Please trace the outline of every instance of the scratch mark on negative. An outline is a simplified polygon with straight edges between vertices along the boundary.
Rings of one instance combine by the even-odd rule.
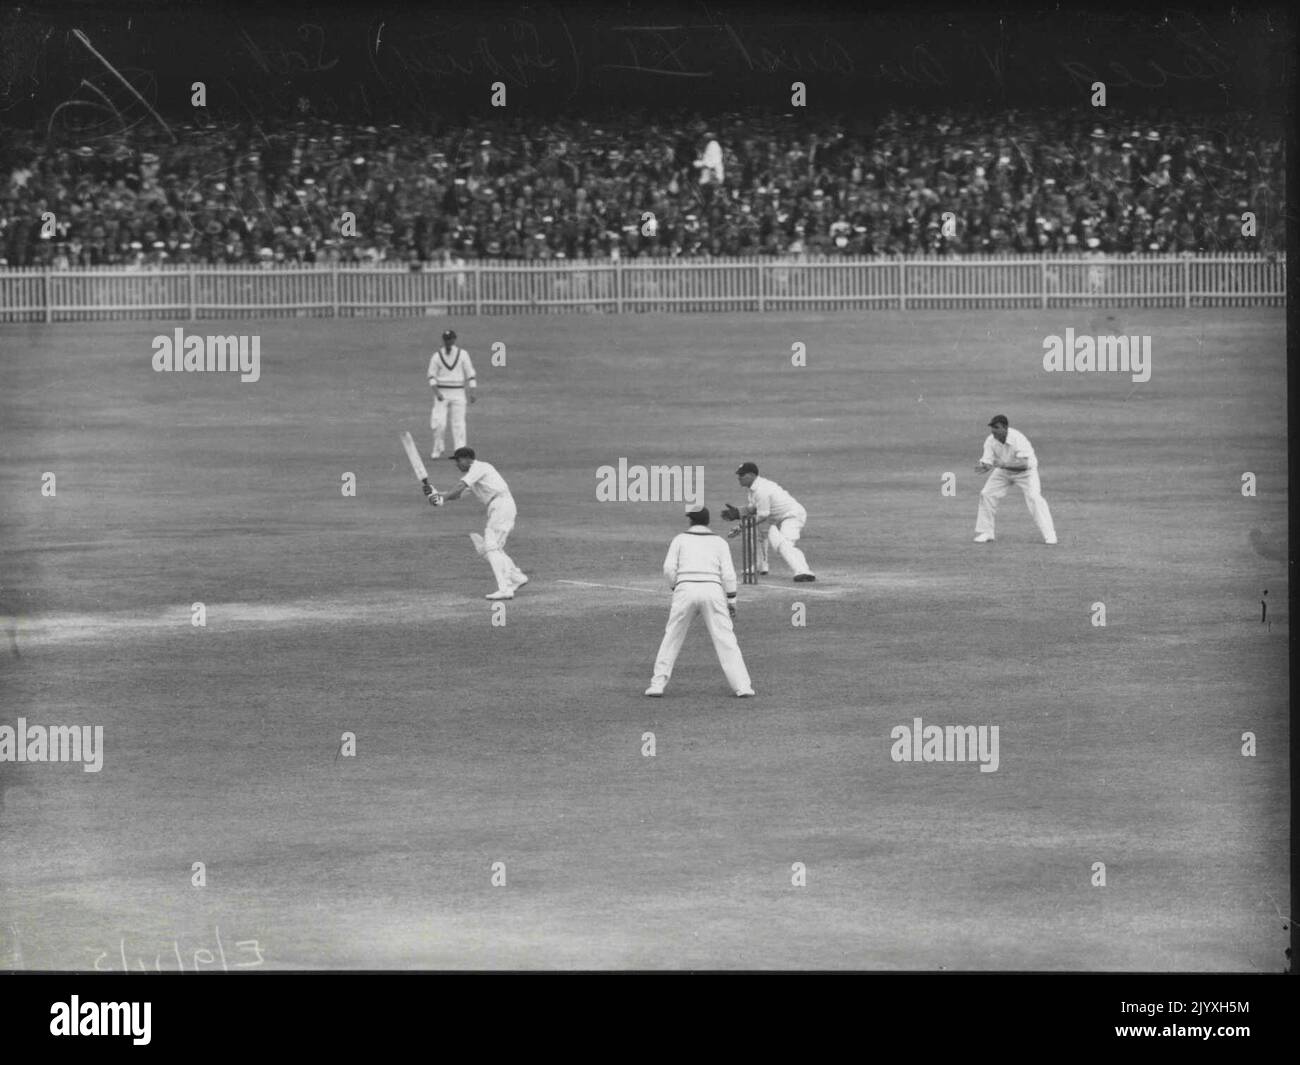
[[[154,108],[149,104],[135,87],[99,52],[94,47],[86,34],[79,29],[73,28],[72,35],[81,42],[118,80],[153,116],[175,143],[178,140],[170,128]]]

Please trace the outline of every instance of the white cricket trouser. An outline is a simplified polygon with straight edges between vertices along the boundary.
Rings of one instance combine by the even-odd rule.
[[[801,536],[802,530],[806,522],[806,514],[801,518],[796,516],[788,517],[778,524],[770,520],[766,536],[760,537],[758,548],[758,565],[760,570],[768,569],[769,547],[775,549],[780,556],[796,575],[811,572],[802,551],[795,546]]]
[[[1041,492],[1039,475],[1036,469],[1020,473],[1011,473],[1002,469],[993,469],[980,494],[976,530],[977,534],[994,535],[994,523],[998,503],[1013,484],[1019,486],[1023,492],[1027,506],[1044,540],[1056,539],[1056,535],[1049,507]]]
[[[720,664],[733,691],[748,690],[751,686],[750,678],[734,633],[734,628],[728,611],[726,597],[721,585],[713,582],[695,582],[681,581],[675,586],[669,617],[654,668],[654,677],[667,681],[671,676],[674,665],[691,623],[697,613],[702,614]]]
[[[435,402],[432,407],[430,424],[433,431],[433,451],[440,453],[445,450],[445,430],[450,420],[454,449],[467,446],[467,423],[466,419],[467,399],[464,389],[441,389],[443,399]]]
[[[483,536],[482,555],[490,566],[496,579],[499,591],[511,591],[512,585],[524,577],[522,572],[504,550],[507,539],[513,529],[517,515],[516,504],[511,495],[498,495],[487,505],[487,522]]]

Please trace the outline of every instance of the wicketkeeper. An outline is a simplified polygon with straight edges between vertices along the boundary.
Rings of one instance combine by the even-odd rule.
[[[738,482],[749,491],[747,504],[741,509],[727,503],[721,513],[724,519],[734,521],[745,515],[752,515],[758,523],[767,523],[766,533],[759,533],[757,557],[754,561],[759,574],[769,573],[769,548],[774,549],[793,571],[794,582],[812,582],[816,579],[809,567],[805,555],[796,545],[807,522],[807,513],[794,497],[774,481],[759,476],[757,464],[745,461],[736,470]]]

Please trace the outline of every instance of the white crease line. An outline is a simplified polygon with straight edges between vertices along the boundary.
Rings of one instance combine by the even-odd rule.
[[[760,583],[756,585],[740,585],[737,590],[746,591],[751,590],[756,591],[761,589],[771,591],[798,591],[800,595],[806,592],[821,595],[835,595],[834,590],[828,589],[792,588],[788,589],[781,586]],[[560,579],[556,582],[587,587],[634,591],[660,595],[660,589],[617,585]],[[662,594],[668,594],[670,589],[664,588]]]
[[[587,587],[614,589],[615,590],[624,590],[654,594],[660,594],[660,590],[650,588],[626,586],[580,581],[559,579],[556,583],[562,583]]]
[[[760,582],[754,585],[739,585],[739,591],[756,591],[761,590],[803,594],[826,595],[836,594],[835,589],[823,588],[809,588],[802,582],[796,587],[792,582],[789,586]]]

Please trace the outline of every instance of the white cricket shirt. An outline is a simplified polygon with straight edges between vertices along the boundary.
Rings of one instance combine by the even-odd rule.
[[[807,519],[806,512],[796,499],[774,481],[758,475],[749,488],[749,504],[756,508],[756,515],[759,520],[769,519],[778,525],[789,517],[805,523]]]
[[[478,499],[486,505],[499,496],[510,496],[510,491],[507,484],[493,465],[482,460],[474,460],[468,470],[459,477],[470,489]]]
[[[726,540],[706,527],[697,525],[676,536],[670,544],[664,563],[663,571],[671,586],[686,582],[714,583],[721,585],[728,595],[735,595],[737,588],[737,581],[729,544]]]
[[[440,389],[459,389],[467,387],[476,387],[476,375],[468,352],[454,345],[450,352],[437,348],[430,361],[427,376],[430,382]]]
[[[1005,443],[999,442],[991,432],[985,440],[982,461],[991,464],[995,461],[1016,466],[1025,466],[1030,470],[1037,469],[1037,460],[1033,447],[1026,436],[1013,428],[1008,428]]]

